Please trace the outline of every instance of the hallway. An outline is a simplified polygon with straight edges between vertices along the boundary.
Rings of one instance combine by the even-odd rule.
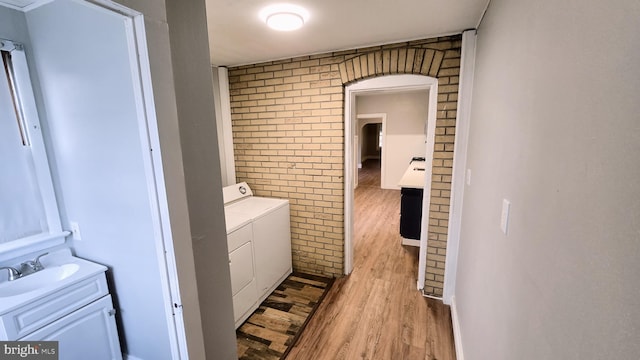
[[[433,359],[444,360],[455,359],[449,307],[436,300],[424,298],[416,288],[418,261],[418,248],[400,245],[399,224],[400,191],[380,189],[380,163],[374,159],[365,162],[359,172],[359,185],[355,190],[354,263],[353,273],[337,280],[286,359]]]

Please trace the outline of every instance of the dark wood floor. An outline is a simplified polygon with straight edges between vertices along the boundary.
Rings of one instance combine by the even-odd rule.
[[[297,359],[408,359],[455,360],[450,311],[449,307],[436,300],[425,298],[416,289],[418,261],[418,247],[402,246],[398,232],[400,191],[380,189],[380,166],[378,161],[367,161],[359,172],[359,185],[355,192],[354,256],[354,268],[351,275],[337,279],[331,289],[286,359],[290,360]]]
[[[294,273],[287,277],[278,287],[236,331],[238,355],[239,360],[277,360],[282,358],[288,351],[291,344],[295,342],[310,317],[326,294],[327,290],[333,283],[333,279],[300,273]]]

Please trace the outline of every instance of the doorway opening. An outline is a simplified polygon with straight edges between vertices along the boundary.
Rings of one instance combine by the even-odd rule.
[[[344,271],[347,275],[353,270],[354,246],[353,241],[354,219],[354,190],[357,183],[357,172],[359,160],[358,116],[356,108],[356,95],[384,94],[395,93],[406,91],[428,90],[428,117],[424,127],[423,137],[426,141],[426,145],[422,144],[426,162],[431,165],[433,157],[436,121],[437,93],[438,82],[436,78],[418,75],[390,75],[353,83],[345,88],[345,229],[345,258]],[[425,275],[428,231],[428,216],[423,216],[420,241],[417,288],[421,290],[424,286]],[[425,168],[425,176],[423,206],[423,214],[428,214],[430,201],[431,179],[432,170],[430,165]],[[389,139],[385,139],[383,145],[383,153]],[[386,185],[398,188],[396,183]],[[385,163],[384,155],[381,155],[381,161]],[[408,162],[404,166],[408,166]]]
[[[359,177],[357,170],[362,168],[364,162],[371,160],[377,161],[380,174],[378,182],[382,188],[384,188],[382,175],[386,168],[386,161],[384,161],[385,147],[383,146],[386,141],[386,124],[387,114],[383,113],[376,113],[374,114],[357,114],[357,132],[354,139],[354,151],[356,151],[356,156],[357,162],[354,177],[354,188],[358,186]]]

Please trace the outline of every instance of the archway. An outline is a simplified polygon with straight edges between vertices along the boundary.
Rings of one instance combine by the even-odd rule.
[[[355,178],[354,171],[357,153],[354,149],[357,120],[355,105],[355,95],[370,92],[380,92],[378,93],[420,90],[429,90],[429,103],[426,139],[425,160],[432,164],[434,151],[438,86],[438,79],[422,75],[389,75],[360,81],[345,87],[345,274],[349,274],[353,268],[353,206]],[[429,217],[423,215],[420,245],[417,289],[421,290],[424,286],[426,262]],[[429,214],[432,168],[428,166],[425,170],[425,178],[423,202],[423,214]]]

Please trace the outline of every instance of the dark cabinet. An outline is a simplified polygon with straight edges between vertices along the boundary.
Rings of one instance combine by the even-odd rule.
[[[407,239],[413,239],[420,240],[422,209],[423,189],[407,188],[401,188],[401,204],[400,227],[400,232],[401,236]]]

